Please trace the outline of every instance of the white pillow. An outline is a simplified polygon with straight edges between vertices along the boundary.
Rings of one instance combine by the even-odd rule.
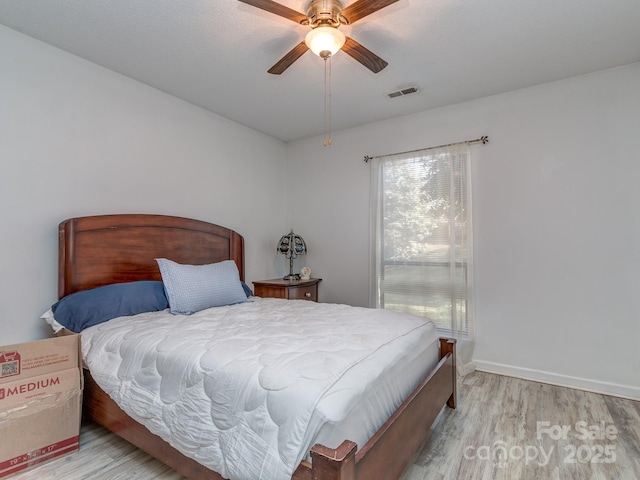
[[[247,301],[247,297],[240,281],[238,269],[234,261],[228,260],[217,263],[205,265],[183,265],[164,258],[156,259],[159,266],[170,309],[173,314],[182,314],[189,315],[204,309],[219,306],[230,305]]]
[[[51,308],[44,313],[43,313],[41,317],[40,318],[46,322],[53,329],[54,333],[57,333],[65,328],[64,326],[59,323],[55,320],[53,312]]]

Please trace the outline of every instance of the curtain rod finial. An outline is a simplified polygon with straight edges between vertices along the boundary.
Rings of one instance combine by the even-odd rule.
[[[365,155],[364,158],[364,162],[367,163],[371,160],[373,159],[373,157]]]

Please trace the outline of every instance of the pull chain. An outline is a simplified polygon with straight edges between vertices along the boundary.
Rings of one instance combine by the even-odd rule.
[[[324,57],[324,78],[323,113],[323,146],[327,146],[327,57]]]
[[[332,140],[331,136],[332,130],[332,55],[329,58],[329,83],[328,106],[328,145],[332,145]]]
[[[332,144],[331,133],[331,118],[332,114],[331,109],[331,99],[332,95],[331,88],[331,79],[332,75],[331,66],[332,64],[331,59],[331,55],[324,56],[324,118],[323,133],[324,135],[323,146],[329,146]]]

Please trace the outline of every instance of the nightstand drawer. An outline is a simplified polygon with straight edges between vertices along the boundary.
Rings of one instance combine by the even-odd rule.
[[[266,297],[290,299],[300,299],[318,302],[318,285],[321,279],[313,278],[306,280],[290,280],[276,279],[253,282],[255,295],[261,297]]]
[[[306,300],[317,301],[317,285],[312,285],[310,286],[292,287],[288,288],[288,299],[302,299]]]

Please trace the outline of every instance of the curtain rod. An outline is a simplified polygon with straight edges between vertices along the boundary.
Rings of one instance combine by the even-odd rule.
[[[395,155],[399,155],[417,152],[430,149],[441,148],[460,144],[465,143],[467,144],[482,143],[483,145],[489,142],[488,136],[481,136],[480,138],[476,139],[459,142],[442,145],[413,150],[409,151],[392,154],[375,156],[364,156],[364,162],[367,163],[371,160],[376,158],[380,158],[384,156]]]

